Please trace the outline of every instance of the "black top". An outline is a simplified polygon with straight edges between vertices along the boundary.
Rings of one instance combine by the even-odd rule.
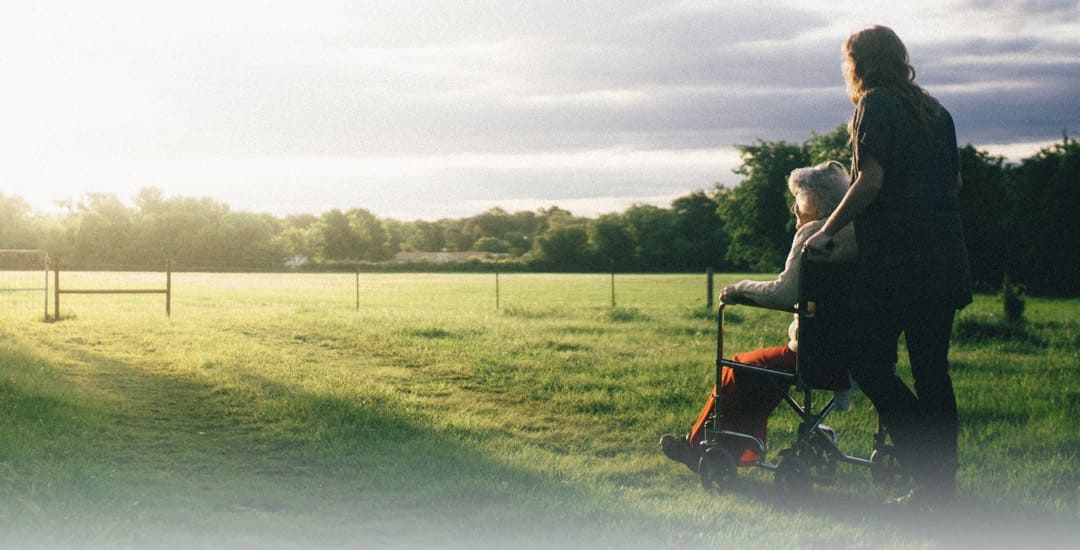
[[[934,112],[929,131],[921,124],[914,110],[896,93],[886,88],[876,88],[867,93],[856,107],[853,129],[855,139],[854,172],[859,171],[864,158],[873,157],[884,169],[884,181],[878,197],[854,220],[865,299],[885,305],[904,302],[949,304],[959,309],[971,301],[971,277],[959,214],[957,182],[959,163],[954,124],[951,115],[938,102],[932,102]]]

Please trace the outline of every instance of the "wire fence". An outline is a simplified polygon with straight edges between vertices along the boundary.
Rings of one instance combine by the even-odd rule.
[[[5,318],[34,317],[50,320],[98,315],[187,315],[242,314],[258,315],[297,311],[333,313],[420,308],[454,311],[497,311],[522,314],[540,314],[561,308],[654,310],[675,308],[707,310],[713,308],[714,278],[712,272],[691,274],[479,272],[406,272],[256,270],[248,272],[222,270],[220,264],[174,264],[169,261],[140,264],[93,263],[67,263],[55,257],[47,261],[53,272],[27,272],[16,261],[0,262],[0,316]],[[20,297],[21,289],[34,290]],[[27,255],[14,255],[24,262]]]
[[[538,315],[558,309],[708,309],[711,279],[706,275],[621,274],[455,273],[256,273],[167,272],[160,267],[156,270],[62,271],[54,277],[56,284],[50,293],[52,319],[106,315],[196,316],[201,315],[272,315],[293,311],[341,314],[373,310],[484,311]],[[0,314],[9,315],[1,306]]]

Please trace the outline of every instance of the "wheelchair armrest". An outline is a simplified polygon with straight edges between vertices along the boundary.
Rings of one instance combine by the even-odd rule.
[[[797,307],[793,306],[787,307],[778,307],[763,305],[756,302],[748,298],[729,298],[728,301],[721,301],[721,305],[742,305],[756,308],[789,313],[797,313],[798,311]]]

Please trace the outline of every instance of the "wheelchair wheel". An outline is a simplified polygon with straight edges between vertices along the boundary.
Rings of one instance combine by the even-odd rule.
[[[888,449],[874,449],[871,454],[869,459],[871,463],[870,470],[873,483],[879,486],[888,487],[896,487],[902,485],[906,480],[906,476],[903,472],[897,459]]]
[[[800,457],[792,448],[781,452],[781,457],[775,472],[775,483],[784,490],[793,493],[805,493],[810,491],[812,483],[811,476],[811,469],[806,460]]]
[[[737,476],[737,467],[734,459],[728,451],[719,447],[711,447],[706,449],[699,461],[699,475],[703,488],[707,491],[720,491],[733,483]]]

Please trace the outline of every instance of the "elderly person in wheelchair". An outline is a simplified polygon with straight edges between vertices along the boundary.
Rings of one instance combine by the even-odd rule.
[[[741,281],[722,290],[720,297],[725,304],[741,303],[781,309],[790,308],[798,301],[800,270],[800,257],[806,240],[817,232],[843,198],[850,184],[850,177],[842,165],[834,160],[813,166],[796,169],[789,176],[788,187],[794,198],[792,211],[796,218],[796,230],[784,270],[772,281]],[[760,374],[740,372],[725,366],[721,376],[719,428],[751,435],[766,442],[768,416],[784,397],[785,389]],[[660,442],[663,453],[670,459],[680,462],[697,471],[707,424],[713,415],[717,391],[715,387],[690,432],[684,436],[664,435]],[[789,341],[785,344],[737,354],[732,357],[733,361],[755,365],[772,370],[792,372],[796,369],[798,322],[797,315],[788,330]],[[849,225],[835,235],[829,262],[852,261],[856,255],[856,244],[853,226]],[[765,457],[758,456],[759,449],[746,448],[735,450],[733,458],[743,465],[752,464]],[[837,395],[838,409],[846,408],[846,395]]]

